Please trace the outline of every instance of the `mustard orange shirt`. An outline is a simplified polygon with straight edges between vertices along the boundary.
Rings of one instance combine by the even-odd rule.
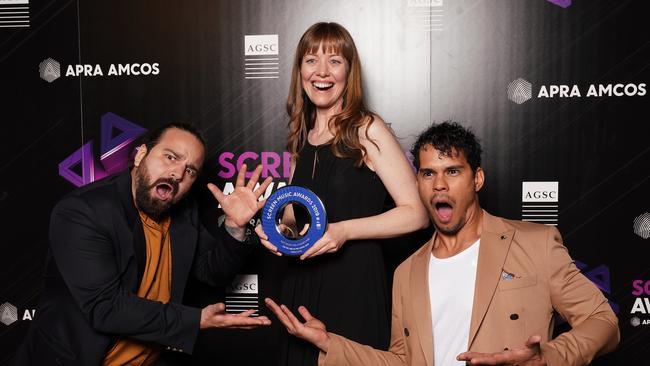
[[[137,293],[139,297],[168,304],[171,296],[172,261],[169,229],[171,221],[169,217],[158,223],[139,210],[144,231],[146,244],[146,263],[144,273]],[[132,339],[127,337],[121,337],[114,345],[104,358],[103,366],[132,365],[143,366],[156,364],[161,352],[161,345]]]

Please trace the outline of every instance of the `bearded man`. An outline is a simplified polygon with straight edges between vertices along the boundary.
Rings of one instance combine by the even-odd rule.
[[[270,182],[270,177],[254,191],[261,172],[261,166],[254,171],[249,182],[245,185],[246,166],[240,170],[234,192],[227,197],[212,183],[208,187],[222,207],[226,218],[216,237],[212,236],[200,221],[196,204],[187,194],[200,173],[206,150],[204,140],[195,128],[186,124],[168,124],[148,133],[137,150],[132,170],[99,181],[70,193],[59,202],[52,212],[49,233],[49,247],[44,274],[44,286],[36,318],[14,360],[17,365],[150,365],[156,363],[165,352],[191,353],[200,328],[249,328],[271,324],[267,317],[250,317],[252,311],[227,315],[223,303],[213,304],[201,309],[183,305],[182,301],[187,280],[191,276],[212,285],[225,285],[238,271],[252,248],[247,239],[245,226],[262,205],[258,200]]]

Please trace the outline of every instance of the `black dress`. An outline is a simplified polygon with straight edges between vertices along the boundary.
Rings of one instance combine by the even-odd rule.
[[[291,258],[282,288],[281,301],[295,311],[300,304],[306,306],[313,315],[325,323],[328,331],[339,334],[357,342],[386,350],[390,341],[389,306],[389,296],[381,246],[378,240],[356,240],[346,242],[337,253],[322,255],[302,261],[297,258]],[[353,159],[342,159],[334,156],[328,143],[317,147],[307,144],[300,153],[291,184],[309,188],[321,198],[325,206],[329,223],[377,215],[383,211],[387,192],[379,177],[364,164],[359,168],[355,168]],[[280,354],[280,365],[317,366],[318,348],[283,331]],[[305,219],[295,215],[298,224]]]

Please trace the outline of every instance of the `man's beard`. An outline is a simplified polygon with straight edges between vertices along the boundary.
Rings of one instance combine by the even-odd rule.
[[[145,165],[142,164],[136,169],[135,180],[136,185],[135,190],[135,201],[137,208],[153,219],[158,221],[168,215],[169,210],[173,204],[173,198],[166,201],[162,201],[155,197],[150,193],[153,188],[160,184],[167,184],[172,187],[172,194],[178,193],[178,182],[171,178],[160,178],[154,182],[149,183],[151,180]]]

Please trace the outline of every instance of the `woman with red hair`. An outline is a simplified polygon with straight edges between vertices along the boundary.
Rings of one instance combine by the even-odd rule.
[[[328,218],[328,226],[324,236],[297,260],[290,262],[283,282],[281,302],[293,309],[303,304],[332,331],[376,348],[386,349],[390,338],[389,311],[390,303],[380,239],[394,237],[427,227],[429,223],[426,212],[420,201],[413,172],[392,131],[382,119],[366,107],[363,95],[360,60],[354,41],[346,29],[337,23],[318,23],[311,26],[301,37],[295,54],[287,106],[289,118],[288,150],[292,155],[292,184],[308,188],[315,192],[324,203]],[[281,350],[281,365],[317,365],[318,349],[298,338],[286,337]],[[307,218],[290,208],[283,215],[282,224],[298,232]],[[264,245],[275,254],[280,254],[258,225],[257,231]],[[385,205],[388,193],[396,205],[387,211]]]

